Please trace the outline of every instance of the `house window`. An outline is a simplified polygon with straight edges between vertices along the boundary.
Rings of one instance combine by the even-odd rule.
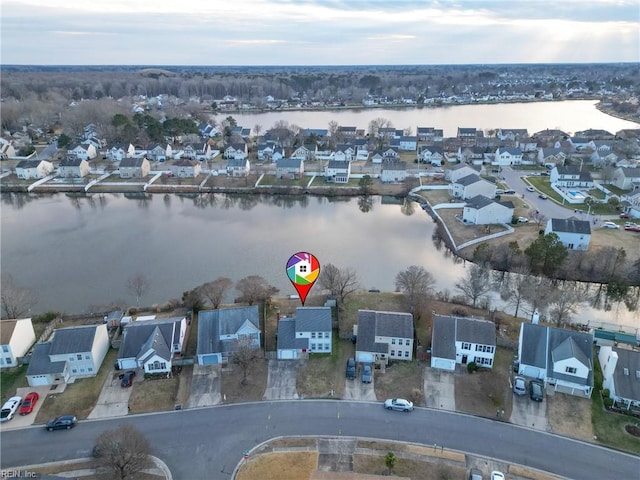
[[[405,345],[408,346],[410,345],[410,340],[408,339],[405,340]]]
[[[74,357],[72,356],[70,356],[69,359],[69,361],[74,361]]]
[[[89,372],[93,372],[93,368],[92,367],[88,367],[87,371]]]
[[[85,360],[89,360],[90,359],[90,355],[86,354],[85,356]]]
[[[3,352],[8,353],[9,350],[7,345],[3,345],[2,348]]]
[[[329,344],[325,344],[325,350],[329,351],[330,350],[330,346]]]
[[[316,345],[317,344],[313,343],[311,345],[311,350],[316,350]]]
[[[77,359],[78,360],[82,360],[82,354],[78,354],[76,355]]]
[[[77,373],[77,369],[72,369],[72,373]]]
[[[10,358],[6,358],[6,360],[5,360],[7,365],[11,365],[12,363],[12,359]]]
[[[395,350],[391,350],[390,354],[391,356],[395,356]]]
[[[409,356],[409,352],[407,351],[405,351],[405,358],[408,358]]]
[[[311,332],[311,338],[316,338],[316,334],[315,332]]]
[[[396,340],[394,337],[391,341],[391,344],[394,345],[396,344]]]
[[[329,332],[325,332],[324,334],[324,338],[330,338],[330,334]]]
[[[84,373],[85,371],[84,367],[83,369],[82,367],[80,370],[81,373]]]
[[[565,372],[571,374],[575,374],[577,373],[577,369],[574,367],[566,367]]]
[[[472,344],[468,343],[463,342],[462,345],[462,349],[465,350],[469,350],[471,349],[471,345]]]

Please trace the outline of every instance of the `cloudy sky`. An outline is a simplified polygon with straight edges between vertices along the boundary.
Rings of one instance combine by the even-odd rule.
[[[521,63],[559,62],[640,62],[640,5],[638,0],[461,0],[101,0],[1,0],[1,64],[122,64],[145,65],[311,65]]]

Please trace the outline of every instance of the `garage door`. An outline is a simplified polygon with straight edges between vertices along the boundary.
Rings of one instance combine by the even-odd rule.
[[[33,387],[40,386],[44,386],[49,385],[49,381],[47,376],[41,375],[39,376],[32,376],[28,377],[28,381],[29,385]]]
[[[523,375],[524,375],[528,377],[536,378],[540,378],[540,369],[535,367],[527,366],[524,368]]]
[[[216,355],[201,355],[200,358],[200,362],[198,362],[202,365],[211,365],[218,364],[218,356]]]
[[[290,360],[295,359],[295,352],[292,350],[278,350],[278,359],[286,360]]]
[[[449,360],[440,358],[433,358],[432,361],[432,367],[451,371],[455,370],[455,363]]]

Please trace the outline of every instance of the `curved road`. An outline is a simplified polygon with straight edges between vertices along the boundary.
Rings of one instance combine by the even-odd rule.
[[[311,400],[248,403],[82,422],[72,431],[46,432],[41,426],[2,432],[0,452],[2,468],[89,456],[95,439],[101,432],[124,422],[132,423],[148,436],[157,456],[166,462],[176,479],[206,478],[211,480],[228,479],[244,451],[272,437],[284,435],[318,435],[371,437],[438,445],[544,470],[569,478],[582,480],[639,478],[640,458],[593,445],[492,420],[455,413],[419,408],[410,414],[383,410],[380,403]]]

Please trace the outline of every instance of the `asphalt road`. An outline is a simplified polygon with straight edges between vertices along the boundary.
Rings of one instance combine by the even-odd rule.
[[[383,410],[380,402],[316,401],[299,401],[259,402],[141,415],[118,419],[84,421],[71,431],[46,432],[41,426],[2,433],[0,452],[2,468],[89,456],[94,441],[99,433],[126,421],[142,430],[151,442],[156,455],[166,462],[176,479],[206,478],[211,480],[228,479],[244,451],[269,438],[286,435],[358,436],[433,444],[536,468],[577,480],[636,479],[640,470],[640,458],[581,442],[492,420],[455,413],[419,408],[409,414]]]

